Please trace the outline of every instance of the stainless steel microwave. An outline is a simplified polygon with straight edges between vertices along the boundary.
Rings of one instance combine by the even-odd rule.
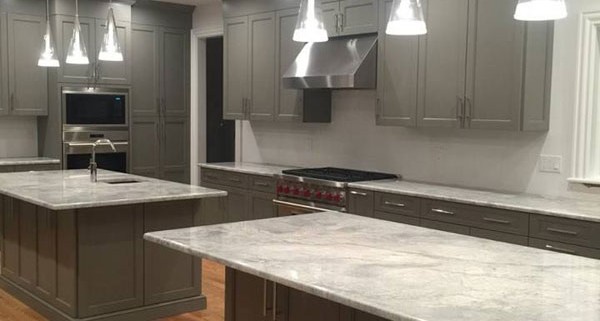
[[[122,88],[99,88],[77,87],[63,87],[62,92],[62,112],[63,128],[74,127],[102,127],[125,128],[129,126],[129,90]]]

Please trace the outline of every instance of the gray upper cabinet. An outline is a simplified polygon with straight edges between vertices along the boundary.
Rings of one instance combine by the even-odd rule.
[[[8,114],[9,110],[8,93],[8,44],[7,21],[7,17],[5,13],[0,13],[0,115],[4,115]]]
[[[131,23],[124,21],[117,21],[117,30],[119,43],[123,54],[124,61],[120,62],[106,61],[99,61],[98,72],[98,83],[107,84],[129,84],[131,81],[131,66],[132,62],[131,55]],[[94,54],[99,54],[99,52],[105,31],[106,25],[106,20],[102,19],[96,19],[96,46],[97,50]]]
[[[377,88],[378,94],[376,112],[376,121],[378,125],[391,125],[411,127],[416,126],[418,87],[419,37],[406,37],[388,36],[384,33],[391,8],[392,1],[385,1],[380,7],[380,22],[378,48],[378,83]]]
[[[324,25],[330,37],[338,35],[340,25],[339,24],[339,16],[340,8],[339,1],[332,1],[334,2],[329,2],[321,4]]]
[[[374,33],[378,31],[378,14],[379,0],[341,0],[343,1],[326,2],[322,4],[323,17],[325,26],[330,37],[359,34],[368,33]]]
[[[74,23],[74,17],[60,15],[55,18],[57,27],[55,28],[57,35],[57,45],[59,52],[59,56],[61,60],[61,66],[58,70],[58,81],[65,83],[88,83],[92,82],[93,72],[93,66],[96,60],[95,47],[96,40],[95,23],[95,19],[80,17],[80,21],[82,37],[87,47],[87,52],[90,63],[89,65],[65,64],[69,43],[73,33]]]
[[[26,15],[8,14],[8,67],[9,103],[10,113],[14,115],[47,115],[48,111],[48,97],[47,86],[48,80],[47,69],[39,67],[37,65],[41,48],[41,42],[45,29],[45,20],[43,17]]]
[[[160,56],[159,51],[159,27],[140,25],[133,25],[132,30],[132,81],[134,89],[131,93],[131,102],[132,116],[159,116],[160,96],[159,62]]]
[[[303,100],[303,90],[285,88],[282,83],[282,79],[283,75],[303,48],[304,44],[292,40],[298,13],[298,9],[287,9],[277,12],[276,19],[276,50],[275,57],[277,78],[275,84],[276,88],[275,117],[278,121],[297,121],[301,120]]]
[[[275,47],[276,43],[275,38],[275,12],[267,13],[249,16],[249,46],[250,60],[249,64],[250,70],[249,95],[247,105],[250,120],[273,120],[273,115],[275,108]]]
[[[224,23],[224,92],[223,119],[244,119],[246,116],[245,112],[248,93],[248,79],[249,75],[248,68],[248,16],[226,19]]]
[[[480,129],[518,130],[520,116],[522,93],[523,56],[524,50],[525,23],[513,19],[514,9],[517,1],[477,0],[470,0],[474,4],[470,6],[469,49],[467,69],[467,85],[465,115],[465,127]]]
[[[189,97],[188,93],[189,81],[189,37],[187,31],[180,29],[164,28],[162,31],[161,43],[162,63],[161,69],[162,73],[163,109],[164,116],[186,116],[188,113]]]
[[[420,83],[418,117],[418,127],[452,127],[457,128],[462,126],[464,104],[466,68],[468,13],[468,0],[449,1],[445,0],[429,0],[425,5],[425,13],[427,22],[428,34],[421,38],[420,63]]]

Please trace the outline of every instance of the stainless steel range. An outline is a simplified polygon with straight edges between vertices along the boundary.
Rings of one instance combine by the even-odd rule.
[[[277,198],[274,202],[278,210],[278,216],[294,215],[312,213],[327,210],[346,211],[348,207],[348,183],[354,182],[391,179],[398,179],[399,175],[354,170],[329,167],[323,168],[314,168],[304,169],[284,170],[279,177],[277,184]]]

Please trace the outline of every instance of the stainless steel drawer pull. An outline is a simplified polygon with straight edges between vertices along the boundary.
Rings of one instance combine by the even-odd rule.
[[[563,234],[567,235],[574,236],[578,235],[578,233],[573,231],[566,230],[553,228],[550,227],[546,229],[547,231],[556,233]]]
[[[447,215],[455,215],[455,213],[450,211],[448,211],[441,209],[434,208],[430,211],[437,213]]]
[[[363,192],[354,191],[350,191],[351,194],[354,195],[361,196],[365,197],[369,195],[368,194]]]
[[[260,182],[255,182],[255,185],[258,186],[265,187],[269,187],[269,184],[268,183]]]
[[[263,317],[267,317],[268,310],[267,305],[267,280],[265,279],[263,279]]]
[[[576,254],[576,251],[568,249],[557,247],[547,244],[545,247],[546,249],[554,251],[559,252],[570,254]]]
[[[215,180],[219,179],[215,176],[206,174],[205,177],[205,178]]]
[[[385,200],[384,205],[385,205],[397,207],[403,208],[407,206],[406,205],[402,203],[398,203],[386,201]]]
[[[229,179],[231,182],[240,183],[241,183],[241,180],[236,178],[231,178]]]
[[[505,220],[498,219],[485,217],[482,219],[487,222],[502,224],[508,225],[512,222]]]

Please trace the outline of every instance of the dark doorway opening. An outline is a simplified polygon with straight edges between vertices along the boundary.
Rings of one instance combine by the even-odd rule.
[[[206,40],[206,79],[207,101],[207,145],[207,163],[224,162],[233,162],[235,159],[235,121],[223,119],[223,37],[211,38]]]

